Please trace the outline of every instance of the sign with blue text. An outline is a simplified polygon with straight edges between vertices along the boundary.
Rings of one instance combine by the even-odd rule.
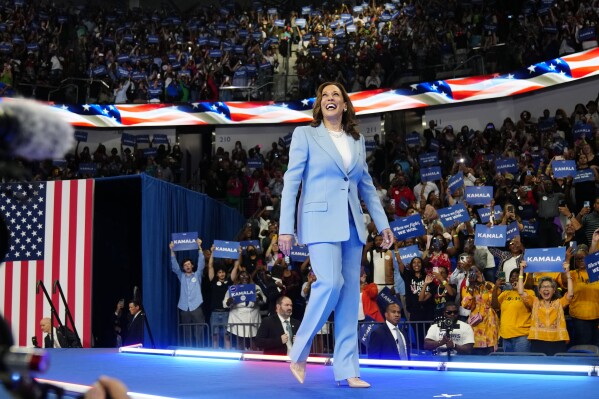
[[[491,213],[491,209],[488,207],[482,207],[484,208],[479,208],[477,211],[480,219],[482,223],[487,223],[490,221]],[[494,220],[500,220],[503,216],[502,209],[500,205],[496,205],[493,209],[493,216]]]
[[[233,285],[229,287],[229,297],[233,299],[233,302],[237,304],[247,302],[256,302],[256,295],[255,284],[240,284],[238,285]]]
[[[181,233],[172,233],[172,239],[174,246],[172,251],[194,250],[198,250],[197,237],[198,239],[198,232],[185,232]]]
[[[563,272],[563,264],[566,258],[566,247],[554,247],[552,248],[531,248],[525,250],[524,259],[526,262],[525,272]]]
[[[215,249],[213,254],[214,258],[219,258],[238,259],[239,255],[239,248],[240,244],[239,242],[231,241],[214,240],[214,245]]]
[[[389,224],[397,240],[402,241],[411,238],[417,237],[425,234],[426,233],[420,214],[415,214],[408,217],[397,219]]]
[[[452,206],[440,209],[437,210],[440,220],[444,227],[449,227],[457,223],[466,222],[470,220],[469,212],[463,203],[459,203]]]
[[[475,238],[474,242],[476,246],[499,247],[504,247],[506,242],[507,230],[505,225],[500,225],[488,227],[483,224],[476,224],[475,229]]]
[[[464,199],[471,205],[485,205],[490,204],[493,197],[493,186],[465,186],[465,195]]]

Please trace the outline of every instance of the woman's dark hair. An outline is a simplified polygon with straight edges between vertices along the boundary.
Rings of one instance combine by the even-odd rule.
[[[322,93],[325,87],[331,85],[336,86],[340,91],[347,106],[347,111],[343,113],[342,120],[342,124],[344,131],[352,136],[355,140],[359,140],[360,135],[357,129],[358,121],[355,115],[355,111],[347,92],[341,83],[335,82],[325,82],[318,87],[316,99],[313,108],[313,119],[309,126],[317,127],[322,123],[323,117],[321,107],[322,97]]]

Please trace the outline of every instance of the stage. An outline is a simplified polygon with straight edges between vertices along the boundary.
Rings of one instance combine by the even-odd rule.
[[[373,385],[370,389],[351,389],[346,386],[338,387],[334,381],[331,366],[319,364],[308,364],[305,384],[301,385],[290,375],[288,362],[198,358],[161,355],[119,353],[117,349],[51,349],[50,354],[50,366],[48,371],[37,376],[40,380],[76,384],[75,389],[83,390],[90,385],[102,374],[119,378],[128,386],[132,398],[143,398],[149,395],[170,398],[221,398],[226,395],[237,394],[244,398],[272,398],[284,395],[286,399],[314,397],[340,398],[387,397],[422,398],[448,397],[477,398],[485,394],[485,399],[541,396],[545,399],[571,397],[579,399],[596,397],[597,385],[599,381],[597,359],[560,359],[562,363],[591,365],[593,377],[581,372],[560,373],[556,372],[543,373],[474,371],[399,368],[366,366],[361,367],[362,378]],[[554,357],[548,357],[540,360],[526,358],[526,362],[549,363]],[[521,361],[514,358],[493,361],[516,363]],[[485,367],[480,364],[473,368]]]

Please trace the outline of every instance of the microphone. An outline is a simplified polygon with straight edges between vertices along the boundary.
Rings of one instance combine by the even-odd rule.
[[[39,294],[40,288],[41,283],[42,285],[42,280],[38,280],[38,281],[36,285],[36,294]]]
[[[4,99],[0,104],[0,149],[10,156],[16,156],[31,160],[39,160],[61,158],[75,144],[73,127],[63,119],[56,109],[32,100],[18,99]]]
[[[57,289],[57,286],[59,282],[59,280],[55,280],[54,284],[53,285],[52,293],[55,294]]]
[[[0,347],[0,370],[4,370],[19,374],[31,372],[45,372],[49,368],[50,358],[46,350],[35,348],[28,348],[12,346],[8,347]]]

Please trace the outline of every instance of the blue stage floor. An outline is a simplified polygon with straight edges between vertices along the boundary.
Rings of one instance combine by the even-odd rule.
[[[45,379],[85,385],[91,385],[99,375],[108,375],[122,379],[131,392],[175,398],[223,398],[233,396],[245,399],[259,398],[274,399],[283,396],[287,399],[302,398],[408,398],[412,399],[453,397],[478,399],[513,398],[572,398],[581,399],[598,397],[599,377],[575,375],[543,375],[537,374],[415,370],[367,367],[362,367],[362,378],[371,383],[373,388],[366,390],[337,387],[333,379],[332,366],[308,365],[305,385],[299,385],[290,374],[288,363],[260,361],[218,360],[120,353],[115,350],[97,349],[55,349],[50,351],[51,363],[49,371],[37,377]]]

